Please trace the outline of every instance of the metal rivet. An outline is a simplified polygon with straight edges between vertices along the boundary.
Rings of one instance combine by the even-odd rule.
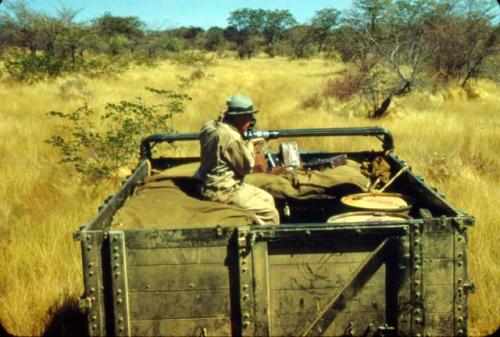
[[[242,265],[246,265],[247,263],[245,259],[242,260]]]
[[[118,304],[120,304],[124,301],[120,298],[118,298],[117,301]]]
[[[123,317],[119,317],[118,320],[119,323],[123,322],[124,318]]]
[[[456,281],[460,284],[460,282],[461,284],[463,280],[460,278]]]
[[[242,298],[244,301],[248,299],[248,295],[246,294],[245,295],[244,294]]]
[[[115,252],[114,257],[115,260],[119,258],[119,254],[117,252],[116,254]]]
[[[420,323],[422,321],[420,317],[416,317],[414,320],[416,323]]]
[[[116,272],[115,272],[114,276],[115,274],[115,278],[119,277],[121,275],[122,274],[118,271]]]
[[[98,325],[97,327],[97,324],[94,324],[92,325],[93,329],[97,329]]]
[[[97,315],[92,315],[92,320],[95,321],[97,320]]]
[[[245,312],[243,316],[245,320],[248,320],[249,316],[250,317],[249,313]]]
[[[242,288],[243,290],[247,290],[248,289],[248,285],[246,284],[244,284]]]
[[[113,250],[114,252],[118,252],[118,247],[114,247]]]
[[[462,239],[461,235],[460,237],[459,235],[457,238],[457,241],[461,241]]]
[[[417,270],[421,268],[420,267],[419,265],[415,265],[415,269]]]
[[[458,255],[458,258],[462,258],[463,254],[462,253],[458,253],[457,257]]]
[[[119,332],[123,332],[124,331],[124,327],[122,326],[119,327]]]
[[[90,241],[91,240],[91,236],[89,235],[87,235],[86,238],[87,241]]]
[[[117,291],[117,294],[121,294],[122,292],[121,288],[120,290],[119,288]]]
[[[457,323],[462,323],[463,321],[463,317],[459,316],[461,317],[458,317],[457,321],[459,322]]]
[[[89,252],[92,248],[92,245],[88,244],[90,245],[87,245],[87,249]]]
[[[242,268],[242,273],[245,273],[247,270],[247,268]]]
[[[306,230],[305,233],[308,237],[309,236],[311,235],[311,232],[308,230]]]
[[[91,276],[95,275],[94,274],[94,272],[93,271],[89,271],[88,275]]]
[[[117,269],[121,266],[120,265],[119,263],[115,263],[114,266],[115,269]]]
[[[420,292],[416,292],[415,295],[415,297],[419,298],[421,296]]]
[[[249,322],[248,321],[244,321],[243,324],[243,328],[247,328],[249,326]]]
[[[463,264],[463,262],[459,261],[458,264],[458,265],[460,268]]]
[[[93,287],[90,288],[90,293],[94,293],[96,289]]]
[[[458,335],[464,335],[464,330],[459,330],[458,333]]]

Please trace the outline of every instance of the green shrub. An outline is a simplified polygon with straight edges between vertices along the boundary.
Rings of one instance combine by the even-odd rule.
[[[193,66],[200,67],[211,65],[215,64],[215,57],[212,55],[198,51],[191,50],[189,51],[184,51],[176,53],[170,53],[169,58],[175,63]]]
[[[175,115],[183,112],[185,103],[191,99],[188,95],[174,91],[146,88],[147,90],[160,96],[163,102],[159,104],[148,104],[140,97],[133,101],[121,101],[117,103],[108,103],[104,109],[104,113],[97,115],[95,110],[85,104],[71,113],[52,111],[47,114],[67,121],[59,134],[51,137],[45,141],[59,150],[62,157],[61,162],[71,164],[90,183],[95,183],[102,180],[116,177],[120,168],[129,167],[137,162],[140,140],[150,134],[162,132],[175,132],[172,128],[168,126],[168,121]]]

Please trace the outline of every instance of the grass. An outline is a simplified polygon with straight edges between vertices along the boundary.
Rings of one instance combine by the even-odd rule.
[[[229,95],[239,93],[251,96],[261,111],[258,115],[258,128],[265,129],[379,125],[390,129],[395,137],[397,154],[411,164],[414,171],[424,176],[430,184],[445,192],[451,203],[475,216],[478,224],[469,231],[469,267],[471,278],[477,286],[477,292],[470,296],[469,319],[470,335],[492,333],[500,324],[500,267],[498,262],[500,258],[497,202],[500,198],[500,160],[498,154],[500,147],[499,87],[494,82],[480,81],[470,90],[453,87],[434,92],[419,92],[397,100],[387,117],[375,122],[367,120],[357,101],[339,102],[330,97],[308,109],[303,108],[303,101],[322,90],[329,77],[342,69],[342,65],[318,59],[303,61],[258,58],[246,61],[224,59],[216,65],[202,68],[204,76],[192,75],[197,69],[189,66],[164,63],[155,68],[137,67],[115,77],[92,80],[77,76],[42,82],[32,86],[12,83],[0,83],[0,169],[2,175],[0,189],[0,324],[14,335],[42,335],[54,319],[52,315],[70,299],[76,299],[82,292],[81,260],[78,243],[72,240],[72,233],[96,214],[97,207],[108,193],[115,191],[116,185],[112,183],[101,186],[85,186],[71,168],[58,163],[58,153],[43,141],[56,132],[55,120],[45,114],[50,110],[72,111],[86,100],[94,107],[101,107],[108,103],[140,96],[153,100],[143,87],[173,89],[179,82],[177,76],[194,79],[187,91],[193,98],[184,115],[176,117],[172,122],[179,131],[197,131],[204,121],[217,117]],[[347,140],[339,140],[330,145],[343,148],[359,148],[365,144],[363,139],[357,145]],[[304,147],[319,145],[305,142]]]

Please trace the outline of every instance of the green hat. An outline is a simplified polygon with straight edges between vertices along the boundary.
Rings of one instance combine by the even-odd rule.
[[[239,115],[256,113],[259,111],[253,109],[253,104],[252,100],[248,97],[241,95],[235,95],[229,97],[226,102],[227,106],[227,110],[225,112],[226,115]]]

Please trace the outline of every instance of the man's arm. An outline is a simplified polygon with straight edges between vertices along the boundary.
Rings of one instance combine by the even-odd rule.
[[[229,143],[226,148],[224,154],[226,158],[232,166],[235,171],[241,176],[251,173],[255,163],[254,146],[252,141],[247,142],[236,140]]]

